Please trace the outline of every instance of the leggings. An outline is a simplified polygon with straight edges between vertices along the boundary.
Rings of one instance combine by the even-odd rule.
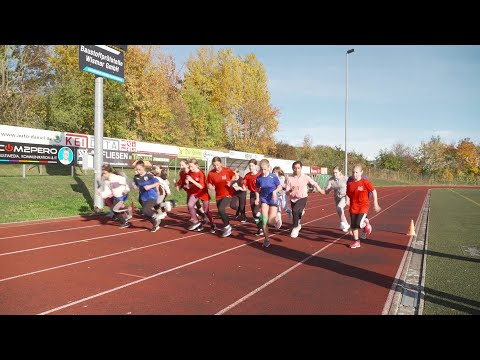
[[[307,201],[307,197],[303,197],[305,198],[301,198],[295,202],[291,201],[291,206],[293,218],[293,227],[297,227],[302,216],[302,213],[306,206]]]
[[[240,191],[242,192],[237,193],[236,192],[232,198],[230,206],[232,209],[236,210],[237,214],[245,215],[246,199],[246,192]]]
[[[226,207],[230,205],[232,197],[225,197],[216,201],[218,212],[223,222],[224,227],[229,225],[229,220],[228,216],[226,212]]]

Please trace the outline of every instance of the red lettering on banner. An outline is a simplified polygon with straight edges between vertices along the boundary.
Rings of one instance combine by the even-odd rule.
[[[85,135],[76,134],[66,133],[65,138],[65,142],[67,146],[82,147],[87,148],[88,146],[88,137]]]

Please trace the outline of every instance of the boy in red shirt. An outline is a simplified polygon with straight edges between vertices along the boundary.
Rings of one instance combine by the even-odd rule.
[[[381,209],[378,203],[377,192],[369,180],[362,177],[363,172],[361,164],[356,164],[353,169],[353,181],[347,183],[347,190],[346,194],[350,200],[351,229],[354,237],[354,241],[350,246],[350,248],[356,248],[360,247],[359,233],[359,229],[364,228],[367,235],[371,234],[372,227],[368,220],[367,215],[369,208],[369,192],[371,192],[373,196],[374,206],[374,210],[378,213]]]

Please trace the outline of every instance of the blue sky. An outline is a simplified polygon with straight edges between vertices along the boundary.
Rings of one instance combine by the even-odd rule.
[[[348,55],[348,102],[347,143],[348,151],[354,150],[371,159],[378,155],[380,149],[389,149],[396,143],[417,147],[438,134],[444,143],[455,143],[467,137],[476,143],[480,143],[480,46],[440,45],[387,45],[360,46],[355,45],[327,46],[323,45],[213,45],[216,51],[222,48],[232,48],[235,55],[243,56],[253,52],[266,69],[272,105],[280,109],[279,131],[274,134],[275,138],[296,146],[301,144],[305,135],[311,135],[314,145],[340,146],[344,150],[345,135],[346,50],[354,48],[354,53]],[[162,51],[173,56],[179,69],[190,54],[195,52],[200,45],[161,45]]]

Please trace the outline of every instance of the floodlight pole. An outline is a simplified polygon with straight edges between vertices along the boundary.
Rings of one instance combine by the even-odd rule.
[[[347,129],[348,109],[348,56],[349,54],[354,52],[354,49],[351,49],[346,52],[346,87],[345,108],[345,154],[344,159],[345,157],[344,170],[344,175],[348,174],[348,165],[347,144]]]

